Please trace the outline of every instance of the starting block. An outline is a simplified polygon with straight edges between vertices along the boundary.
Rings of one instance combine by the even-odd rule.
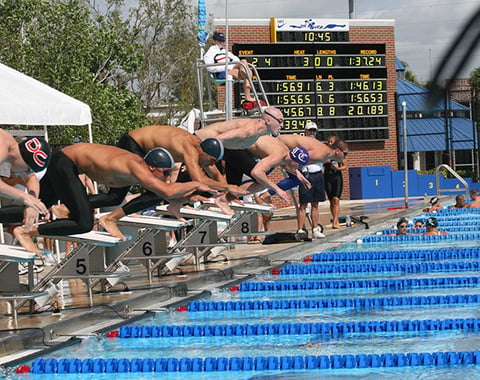
[[[42,291],[32,291],[34,279],[33,268],[34,261],[37,256],[33,253],[28,252],[20,246],[15,246],[4,244],[0,244],[0,301],[4,301],[10,304],[12,316],[15,324],[18,322],[18,309],[21,305],[16,302],[32,301],[39,297],[44,296],[46,293]],[[28,285],[20,283],[18,268],[18,263],[28,263]],[[30,311],[33,312],[33,302],[30,302]]]
[[[231,245],[234,243],[220,243],[218,237],[218,228],[217,223],[221,222],[229,224],[235,216],[215,211],[185,207],[181,207],[180,211],[181,217],[192,219],[193,228],[184,235],[176,244],[173,249],[193,248],[196,263],[198,266],[200,257],[208,250],[215,246],[224,245]],[[167,206],[157,206],[157,212],[164,214],[168,214]]]
[[[129,275],[129,273],[115,273],[106,271],[105,266],[105,248],[117,245],[121,240],[112,236],[105,232],[91,231],[86,233],[63,236],[48,236],[48,238],[79,243],[78,247],[73,250],[70,254],[66,256],[45,276],[35,285],[34,290],[40,290],[66,279],[80,279],[84,281],[87,287],[90,305],[93,306],[92,280],[121,277]]]
[[[124,249],[119,250],[115,248],[116,252],[109,259],[107,266],[107,270],[114,271],[121,265],[121,261],[136,260],[140,261],[146,268],[149,282],[152,283],[152,273],[156,268],[174,258],[180,256],[175,254],[168,248],[167,231],[177,230],[193,225],[190,221],[184,222],[174,219],[155,216],[124,216],[118,221],[118,225],[128,228],[140,229],[137,237]],[[101,213],[99,216],[106,215]]]
[[[234,211],[238,212],[237,216],[233,219],[226,229],[220,233],[218,237],[221,239],[227,239],[231,237],[235,237],[251,235],[259,235],[266,233],[259,231],[258,219],[256,213],[269,213],[274,211],[274,207],[252,203],[247,203],[241,204],[236,202],[232,202],[228,204]],[[207,201],[202,201],[202,206],[212,207],[216,206],[212,200]]]

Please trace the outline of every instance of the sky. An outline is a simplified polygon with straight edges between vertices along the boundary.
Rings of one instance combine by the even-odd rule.
[[[407,63],[409,68],[420,82],[426,82],[431,79],[439,63],[467,21],[477,10],[480,5],[480,0],[354,0],[355,6],[354,18],[361,19],[395,19],[395,35],[396,55],[402,61]],[[348,0],[215,0],[206,0],[206,13],[220,19],[253,18],[337,18],[344,19],[349,18]],[[478,43],[474,52],[458,77],[463,78],[469,77],[472,70],[480,66],[480,43]],[[479,24],[475,30],[480,31]],[[228,7],[224,4],[228,1]]]

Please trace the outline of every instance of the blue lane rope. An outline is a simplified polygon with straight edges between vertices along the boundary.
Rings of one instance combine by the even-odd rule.
[[[429,319],[423,320],[409,320],[344,322],[290,323],[256,324],[210,325],[139,325],[121,326],[118,335],[119,339],[142,338],[162,338],[195,337],[242,336],[288,335],[296,335],[317,334],[319,339],[325,340],[335,336],[352,333],[392,333],[438,331],[447,331],[454,330],[471,331],[478,334],[480,330],[480,319],[474,318],[458,319],[433,320]]]
[[[438,306],[464,304],[475,304],[480,303],[480,295],[474,294],[466,294],[464,295],[439,295],[425,296],[391,297],[355,298],[313,299],[258,300],[248,301],[221,301],[217,302],[207,301],[198,301],[190,302],[187,306],[187,311],[192,312],[217,312],[246,311],[263,311],[292,309],[296,310],[303,309],[333,309],[340,308],[368,310],[390,307],[425,306]]]
[[[458,226],[458,224],[451,226],[446,226],[441,223],[438,228],[443,231],[450,233],[474,232],[478,232],[480,228],[479,227],[479,223],[475,223],[475,225],[465,226]],[[423,228],[408,228],[406,232],[410,234],[415,234],[420,235],[427,231]],[[384,229],[382,232],[383,235],[385,235],[397,233],[398,230],[395,227],[390,229]]]
[[[240,284],[238,291],[243,292],[270,292],[293,291],[329,290],[346,289],[384,289],[390,291],[394,290],[419,289],[438,287],[474,287],[480,285],[480,277],[472,276],[467,277],[445,277],[423,278],[395,279],[346,280],[304,281],[280,281],[244,282]]]
[[[431,214],[427,214],[429,215],[423,215],[412,219],[417,220],[421,219],[425,223],[428,218],[431,217],[435,217],[439,223],[449,222],[452,223],[458,223],[456,224],[462,223],[466,221],[473,221],[477,222],[480,221],[480,219],[479,215],[466,215],[468,214],[462,215],[446,216]]]
[[[372,235],[368,235],[360,239],[363,243],[395,242],[425,242],[448,241],[456,241],[460,240],[465,241],[476,240],[480,240],[480,233],[449,233],[451,234],[439,235],[412,235],[392,236]]]
[[[367,251],[331,252],[327,251],[311,255],[311,261],[316,262],[337,262],[348,261],[348,262],[361,260],[365,261],[369,260],[373,261],[384,260],[426,260],[430,261],[468,259],[480,259],[480,248],[453,248],[451,249],[440,248],[436,249],[411,250],[379,251]]]
[[[426,217],[446,216],[466,215],[473,214],[480,214],[480,209],[478,208],[464,208],[462,209],[440,209],[438,210],[434,213],[425,213]]]
[[[453,227],[458,226],[461,224],[463,226],[475,226],[479,227],[480,225],[480,219],[478,218],[467,218],[469,219],[462,220],[460,224],[458,221],[451,221],[450,219],[446,219],[442,221],[442,227]]]
[[[462,218],[461,222],[457,220],[457,221],[453,220],[452,222],[451,218],[446,218],[448,217],[442,218],[441,217],[436,219],[442,224],[439,224],[439,227],[447,227],[470,226],[475,226],[479,227],[480,225],[480,218],[477,217],[473,218]],[[408,225],[409,228],[413,227],[414,223],[411,221]],[[422,230],[422,228],[413,228],[413,230]],[[414,218],[415,222],[416,221],[423,218]],[[423,230],[425,230],[424,227]],[[426,221],[425,219],[424,222]],[[393,228],[395,227],[390,227]]]
[[[480,351],[462,351],[460,352],[406,353],[366,354],[349,355],[293,356],[228,357],[186,358],[168,358],[144,359],[140,358],[128,359],[119,358],[105,359],[79,359],[73,358],[53,359],[37,359],[32,364],[30,372],[36,374],[99,373],[154,372],[201,372],[224,371],[304,370],[354,368],[404,367],[413,366],[442,366],[465,365],[480,365]]]
[[[280,275],[304,275],[346,273],[361,273],[365,274],[374,273],[394,272],[399,273],[421,273],[444,272],[476,271],[480,270],[480,261],[471,261],[467,262],[434,262],[412,263],[392,263],[370,264],[322,264],[300,265],[286,265],[280,269]]]

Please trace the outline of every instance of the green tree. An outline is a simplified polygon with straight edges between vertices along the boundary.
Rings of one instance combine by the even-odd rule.
[[[409,65],[405,61],[401,61],[401,62],[405,67],[406,68],[405,73],[405,79],[416,84],[421,85],[418,80],[415,74],[409,69]]]
[[[469,82],[472,88],[477,90],[477,93],[480,89],[480,67],[479,67],[475,69],[470,73]]]
[[[197,81],[195,67],[195,61],[201,53],[196,41],[197,29],[197,19],[196,10],[188,0],[171,0],[167,1],[149,0],[140,0],[135,8],[130,10],[131,27],[133,32],[137,35],[137,42],[141,47],[144,60],[136,74],[136,78],[132,77],[131,89],[137,91],[143,102],[143,107],[147,112],[161,105],[164,115],[160,118],[160,122],[167,123],[173,118],[184,114],[198,103],[198,91],[196,85]]]
[[[473,119],[478,122],[480,121],[480,66],[470,73],[469,82],[472,89],[472,109]]]
[[[130,76],[139,68],[142,62],[139,45],[135,42],[135,35],[131,32],[128,22],[122,19],[119,9],[120,2],[109,2],[110,6],[102,13],[89,4],[81,0],[0,0],[0,37],[2,41],[0,48],[0,61],[90,105],[93,119],[92,127],[95,142],[104,143],[112,141],[125,131],[143,125],[145,119],[140,99],[129,87]],[[67,126],[54,128],[51,133],[53,143],[68,143],[74,135],[78,135],[81,129]],[[81,133],[85,138],[86,132],[82,129]]]

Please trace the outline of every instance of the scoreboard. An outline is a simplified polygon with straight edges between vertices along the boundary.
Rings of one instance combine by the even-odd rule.
[[[276,31],[275,40],[283,42],[271,43],[241,43],[233,45],[233,53],[255,66],[270,104],[281,109],[285,118],[283,133],[303,132],[304,126],[310,121],[315,121],[319,127],[319,138],[326,139],[330,132],[335,132],[348,141],[388,140],[387,76],[385,43],[348,43],[348,31]]]

